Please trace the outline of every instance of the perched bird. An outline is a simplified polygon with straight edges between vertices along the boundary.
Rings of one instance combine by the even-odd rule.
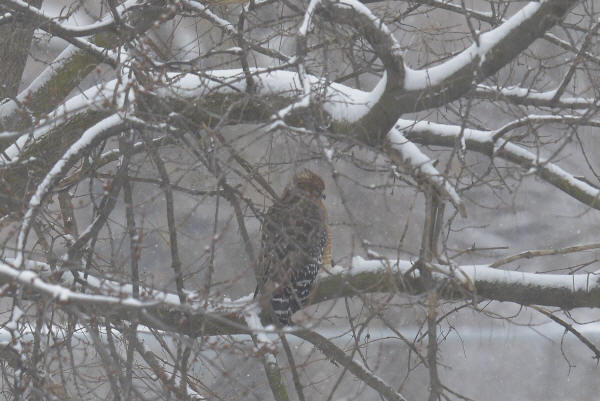
[[[290,181],[279,200],[274,203],[265,215],[262,227],[262,248],[258,263],[258,284],[255,294],[269,300],[272,311],[279,324],[284,325],[290,324],[292,314],[302,308],[308,299],[317,275],[322,265],[331,266],[331,248],[326,209],[322,201],[325,197],[323,180],[316,174],[309,170],[303,170]]]

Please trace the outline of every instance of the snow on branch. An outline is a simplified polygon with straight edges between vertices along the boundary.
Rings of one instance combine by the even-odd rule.
[[[323,12],[326,21],[348,25],[358,30],[369,43],[375,53],[384,65],[386,74],[381,80],[387,79],[387,90],[392,90],[404,86],[405,70],[402,48],[391,31],[380,18],[375,15],[367,6],[356,0],[341,0],[337,1],[327,0],[312,0],[299,33],[305,36],[312,22],[312,13]]]
[[[72,58],[78,49],[75,45],[69,45],[37,76],[35,78],[27,88],[17,95],[16,100],[7,100],[0,104],[0,122],[11,119],[12,116],[18,112],[19,104],[24,104],[27,100],[29,98],[36,96],[36,92],[46,85],[57,72],[61,68]]]
[[[215,95],[237,93],[240,97],[250,89],[246,87],[247,74],[257,81],[257,90],[253,93],[259,96],[276,95],[293,102],[307,94],[306,87],[310,86],[311,91],[325,92],[323,110],[330,115],[330,130],[355,137],[370,145],[379,146],[402,113],[439,106],[465,95],[473,86],[473,82],[481,81],[494,73],[511,61],[534,41],[565,16],[573,1],[553,0],[537,3],[531,3],[519,10],[499,27],[481,35],[476,43],[455,57],[437,66],[419,71],[415,71],[405,68],[400,47],[390,31],[365,5],[352,0],[337,2],[325,0],[315,0],[311,4],[299,29],[301,34],[308,31],[316,16],[323,15],[328,22],[350,25],[359,31],[369,42],[385,68],[385,73],[372,91],[366,92],[306,74],[306,78],[298,82],[298,74],[278,67],[248,69],[245,75],[243,70],[213,70],[200,75],[168,75],[169,86],[158,96],[211,99],[206,97],[211,92]],[[306,99],[286,109],[286,101],[276,107],[285,114],[297,107],[305,107]]]
[[[274,116],[276,123],[272,126],[279,126],[286,115],[295,110],[308,108],[311,104],[312,90],[325,88],[332,93],[324,107],[334,121],[343,122],[353,122],[357,121],[376,108],[384,96],[386,90],[390,90],[398,85],[402,81],[404,73],[404,65],[401,47],[387,26],[367,7],[359,1],[353,0],[332,1],[328,0],[312,0],[306,9],[303,20],[298,29],[296,37],[296,59],[298,80],[301,88],[301,98],[293,104],[283,108]],[[315,23],[315,17],[320,13],[328,23],[337,23],[351,26],[358,30],[366,39],[384,65],[385,72],[374,89],[369,94],[336,84],[331,85],[319,79],[319,85],[315,85],[315,78],[307,74],[303,61],[306,54],[308,35]],[[355,100],[367,99],[367,107],[360,114],[348,113],[332,113],[329,104],[337,103],[339,109],[343,104],[349,104],[348,100],[342,101],[336,98],[338,93],[347,94],[348,99],[353,98],[350,93],[364,95]]]
[[[543,36],[553,25],[562,20],[576,0],[550,0],[543,2],[531,2],[519,10],[498,27],[480,35],[478,41],[454,57],[436,66],[421,70],[406,69],[404,85],[405,93],[399,93],[397,105],[402,112],[412,112],[442,105],[462,96],[472,88],[473,82],[480,82],[495,73],[519,54],[538,38]]]
[[[183,0],[182,3],[184,7],[192,11],[198,12],[200,16],[212,23],[226,34],[237,37],[241,44],[264,55],[290,63],[293,61],[293,57],[288,56],[275,49],[262,46],[257,44],[238,31],[236,27],[232,23],[225,19],[220,17],[211,11],[209,7],[197,1],[191,0]],[[253,3],[257,5],[258,1]]]
[[[61,34],[73,37],[82,36],[88,36],[109,30],[114,29],[115,25],[114,19],[109,15],[105,16],[102,20],[85,26],[72,25],[55,22],[52,17],[41,10],[21,0],[4,0],[3,4],[14,10],[22,13],[28,17],[28,22],[37,26],[41,26],[42,29],[47,29],[50,24],[53,30],[58,30]]]
[[[347,0],[333,1],[327,0],[327,5],[332,9],[334,16],[342,22],[356,26],[361,31],[370,44],[377,55],[384,65],[391,81],[393,81],[404,78],[405,70],[402,48],[388,27],[384,24],[382,20],[372,13],[370,9],[359,1],[355,0]]]
[[[451,265],[429,264],[434,281],[450,280],[475,291],[472,296],[483,299],[513,302],[524,305],[536,304],[546,306],[555,306],[567,309],[578,307],[600,307],[600,273],[591,273],[570,275],[542,274],[498,269],[485,265]],[[339,297],[356,295],[365,292],[399,292],[418,293],[424,290],[413,262],[401,260],[366,260],[360,257],[354,257],[351,269],[337,265],[329,272],[319,275],[315,297],[316,302]],[[444,298],[464,298],[464,290],[440,295]]]
[[[527,5],[518,11],[509,19],[497,28],[482,34],[479,37],[479,43],[474,43],[468,48],[449,60],[442,63],[436,66],[422,70],[415,70],[407,69],[405,89],[410,90],[423,90],[429,87],[439,86],[451,76],[461,70],[470,65],[473,61],[484,62],[488,54],[504,40],[508,37],[509,33],[519,28],[539,10],[542,4],[532,2]]]
[[[432,276],[438,280],[453,278],[465,283],[473,283],[476,287],[483,283],[520,286],[534,288],[541,288],[562,290],[574,293],[581,292],[591,293],[593,291],[600,291],[600,273],[566,274],[551,274],[531,273],[493,268],[488,265],[453,265],[429,264],[433,271]],[[327,273],[323,273],[318,277],[324,279],[330,275],[339,275],[352,277],[364,274],[380,273],[405,274],[409,272],[416,279],[419,275],[418,270],[414,270],[414,263],[406,260],[388,260],[382,259],[368,260],[356,255],[353,259],[351,268],[336,266]]]
[[[359,114],[343,113],[341,119],[338,113],[331,116],[332,120],[342,123],[355,122],[370,114],[382,115],[380,109],[386,103],[386,93],[398,87],[403,80],[404,74],[404,63],[401,47],[387,26],[367,7],[358,0],[342,0],[338,1],[324,0],[311,0],[305,12],[303,20],[297,32],[296,39],[296,51],[298,78],[302,91],[302,98],[290,106],[284,108],[274,116],[277,120],[275,126],[281,125],[282,116],[294,110],[310,107],[312,95],[314,78],[308,75],[303,63],[308,47],[307,42],[309,33],[313,26],[319,20],[315,17],[319,15],[328,23],[336,23],[350,26],[359,31],[372,48],[385,67],[385,72],[371,93],[367,97],[368,107]],[[325,88],[329,92],[334,92],[334,98],[337,91],[348,92],[349,87],[338,86],[323,82],[319,89]],[[327,107],[324,107],[327,112],[331,114]]]
[[[39,116],[50,112],[64,101],[71,91],[81,83],[81,79],[86,76],[98,66],[102,60],[86,50],[73,44],[66,47],[52,63],[33,81],[31,85],[18,95],[16,101],[6,99],[0,106],[0,129],[23,129],[32,125],[32,120],[23,118],[22,114]],[[126,31],[122,31],[118,37],[112,33],[105,33],[90,38],[90,43],[94,42],[100,44],[104,43],[111,47],[125,42],[149,29],[158,18],[165,15],[165,7],[140,7],[138,0],[128,0],[114,7],[118,14],[130,13],[132,18],[128,19],[134,23],[133,29]],[[98,24],[109,23],[112,19],[112,15],[106,15]],[[39,10],[28,5],[28,12],[38,12]],[[0,151],[5,148],[0,140]],[[14,5],[18,5],[24,1],[17,1]],[[105,49],[98,48],[101,53]]]
[[[83,32],[76,29],[70,29],[56,22],[52,19],[36,8],[21,0],[4,0],[3,4],[15,11],[24,14],[29,21],[44,30],[50,34],[55,35],[79,48],[85,50],[99,58],[101,61],[110,65],[114,68],[118,63],[116,54],[111,50],[100,47],[89,41],[77,37],[93,34],[107,29],[111,26],[110,22],[107,27],[101,23],[97,24],[90,29],[84,29]]]
[[[225,32],[231,35],[236,35],[238,34],[237,30],[232,23],[220,17],[215,14],[205,5],[197,1],[191,0],[184,0],[182,2],[185,7],[198,12],[205,18],[214,24]]]
[[[21,226],[17,241],[17,258],[14,264],[20,267],[24,260],[24,250],[28,234],[34,219],[39,212],[43,201],[52,190],[54,186],[67,172],[89,149],[100,141],[120,133],[129,126],[126,119],[122,116],[118,114],[113,114],[99,122],[84,132],[78,140],[74,143],[70,147],[46,175],[44,179],[37,188],[36,192],[31,198]]]
[[[273,352],[276,348],[271,340],[267,337],[265,333],[265,329],[262,324],[259,316],[260,310],[258,304],[253,303],[245,310],[244,315],[245,322],[255,335],[257,343],[257,347],[261,348],[267,346],[265,347],[271,348]]]
[[[472,8],[464,7],[464,4],[453,4],[449,2],[441,0],[428,0],[429,5],[463,15],[468,18],[472,18],[489,24],[494,26],[507,21],[501,15],[488,12],[481,12]],[[544,39],[557,46],[565,50],[573,52],[577,52],[577,49],[573,45],[550,32],[546,32],[543,36]],[[587,59],[597,63],[600,63],[600,57],[597,56],[589,52],[584,52],[582,55]]]
[[[335,22],[350,25],[362,32],[373,48],[378,57],[380,58],[389,74],[396,78],[401,78],[404,72],[403,55],[400,45],[390,30],[381,19],[374,14],[368,7],[361,2],[356,0],[341,0],[337,1],[327,0],[312,0],[309,5],[305,13],[303,21],[297,34],[301,37],[306,37],[313,24],[314,15],[321,11],[326,11],[325,16],[328,22]]]
[[[460,197],[447,178],[442,175],[434,166],[435,161],[426,156],[419,148],[407,139],[402,134],[398,129],[393,128],[388,135],[388,140],[391,148],[388,152],[393,160],[410,170],[417,180],[429,183],[442,194],[450,199],[450,200],[463,217],[466,217],[466,209]]]
[[[462,133],[466,148],[487,155],[492,158],[497,157],[512,162],[537,175],[559,189],[588,206],[600,210],[600,190],[569,173],[550,161],[519,146],[500,138],[493,139],[498,131],[487,131],[471,129],[463,129]],[[427,145],[454,147],[461,133],[461,127],[427,122],[418,122],[407,120],[398,120],[397,128],[403,133],[405,137],[414,142]],[[584,125],[587,120],[583,120]]]
[[[105,295],[101,295],[85,294],[65,287],[57,284],[51,284],[42,279],[35,271],[27,269],[19,269],[17,264],[14,265],[0,262],[0,280],[4,283],[15,283],[35,293],[59,301],[62,305],[73,304],[77,304],[83,306],[103,306],[108,308],[112,308],[118,305],[126,309],[141,309],[148,306],[156,305],[157,301],[143,302],[130,296],[124,297]],[[25,263],[26,266],[30,266],[30,263]],[[14,262],[19,262],[16,258]]]
[[[573,124],[583,126],[600,127],[600,121],[592,120],[588,119],[586,116],[572,115],[529,115],[512,121],[506,124],[502,127],[494,131],[492,139],[496,141],[514,129],[524,126],[529,126],[535,124],[546,123],[550,123]]]
[[[12,162],[21,158],[24,150],[28,144],[50,134],[55,131],[57,126],[71,120],[76,116],[91,110],[104,110],[104,104],[108,103],[120,108],[124,106],[126,95],[131,100],[133,95],[127,91],[123,83],[115,79],[105,84],[92,87],[82,93],[71,98],[65,102],[39,121],[33,129],[22,135],[0,155],[0,164]],[[4,115],[8,117],[17,110],[16,104],[11,100],[0,106],[0,121]],[[45,77],[40,77],[41,82],[34,80],[28,89],[22,92],[19,97],[26,97],[30,94],[29,89],[35,93],[38,89],[38,85],[46,85]],[[63,55],[67,58],[71,55],[74,48],[66,48],[59,58]],[[46,69],[42,75],[46,74]]]
[[[585,38],[568,70],[561,82],[556,89],[547,93],[551,94],[551,98],[546,102],[550,105],[559,101],[567,87],[567,86],[572,79],[576,71],[577,66],[581,61],[588,47],[591,45],[592,39],[600,28],[600,22],[597,22],[591,27],[587,31]]]
[[[14,20],[14,16],[10,13],[6,12],[0,15],[0,24],[5,24],[9,23]]]
[[[434,107],[461,96],[471,87],[476,73],[479,80],[488,76],[511,60],[538,37],[564,16],[566,3],[557,4],[557,0],[528,4],[499,27],[480,36],[479,42],[452,59],[437,66],[421,71],[407,71],[403,64],[401,49],[389,29],[364,5],[352,0],[340,2],[324,1],[314,3],[334,23],[351,24],[370,40],[372,47],[384,64],[386,72],[372,91],[363,91],[307,74],[303,80],[304,91],[298,87],[298,74],[292,71],[283,71],[281,66],[248,69],[245,73],[242,69],[209,71],[203,74],[167,74],[164,88],[158,91],[158,96],[201,99],[210,93],[216,96],[235,93],[241,96],[247,91],[248,73],[256,82],[257,89],[254,93],[259,96],[277,96],[294,101],[300,96],[306,96],[306,83],[312,91],[326,92],[323,109],[331,117],[331,130],[342,132],[347,135],[358,136],[370,144],[379,146],[401,113],[427,107]],[[187,6],[207,17],[213,17],[205,7],[194,1],[186,1]],[[212,22],[229,31],[233,36],[237,32],[228,21],[212,18]],[[296,58],[288,58],[288,67],[295,65]],[[280,109],[288,111],[283,103]],[[512,40],[518,36],[519,41]]]
[[[62,286],[45,283],[35,271],[39,263],[27,261],[23,264],[30,270],[19,270],[6,263],[0,265],[0,282],[16,282],[41,295],[85,306],[89,312],[101,316],[115,316],[114,305],[118,304],[124,312],[136,315],[144,325],[162,330],[177,331],[190,336],[200,336],[222,334],[255,334],[267,332],[257,319],[258,313],[251,294],[236,300],[211,300],[207,306],[202,296],[190,294],[185,305],[181,305],[177,295],[146,288],[141,291],[147,301],[143,302],[132,298],[132,286],[98,279],[91,276],[87,278],[80,277],[78,281],[87,280],[89,287],[105,295],[85,295],[66,288],[72,284],[72,276],[66,271],[62,276]],[[468,295],[478,300],[483,299],[512,302],[524,305],[554,306],[566,309],[581,307],[600,308],[600,273],[574,274],[545,274],[497,269],[487,265],[452,265],[428,264],[434,281],[455,284],[441,286],[444,290],[438,295],[445,299],[463,299]],[[421,294],[427,289],[412,261],[379,259],[370,261],[356,256],[352,261],[351,267],[338,265],[319,275],[311,304],[371,293]],[[269,344],[270,340],[266,337],[261,339],[261,344]],[[128,320],[127,315],[118,318]]]
[[[241,94],[247,92],[247,85],[243,69],[231,69],[229,70],[214,70],[202,75],[194,74],[166,74],[170,84],[157,91],[156,95],[163,98],[186,99],[200,99],[205,98],[210,94]],[[367,92],[336,83],[329,83],[325,80],[312,75],[306,74],[307,80],[313,88],[328,86],[328,95],[323,104],[324,109],[334,121],[351,123],[357,121],[368,113],[383,94],[387,82],[383,78],[372,91]],[[256,84],[255,94],[261,96],[280,96],[287,99],[293,99],[304,94],[298,85],[296,72],[269,68],[249,68]]]
[[[325,0],[315,3],[315,8],[323,9],[327,18],[334,23],[349,24],[361,31],[385,66],[386,72],[372,91],[362,91],[307,74],[302,81],[304,91],[298,88],[297,74],[291,71],[282,71],[282,66],[249,69],[245,74],[243,70],[217,70],[198,75],[180,75],[170,74],[165,78],[169,81],[161,93],[198,99],[212,90],[215,95],[234,93],[242,95],[248,90],[246,82],[249,74],[258,81],[258,95],[275,95],[294,100],[307,94],[306,87],[326,93],[323,109],[331,118],[331,129],[352,136],[358,136],[370,144],[379,146],[401,113],[439,105],[461,96],[472,87],[473,79],[481,80],[493,73],[511,60],[532,42],[563,17],[572,1],[549,0],[542,3],[532,3],[521,9],[499,27],[481,35],[478,42],[452,59],[437,66],[420,71],[407,70],[404,66],[400,47],[389,29],[363,4],[354,0],[346,0],[339,2]],[[189,0],[184,3],[233,35],[237,32],[230,22],[220,19],[198,2]],[[9,103],[0,113],[3,117],[16,115],[16,104]],[[28,92],[34,99],[43,98],[54,102],[54,96],[43,96],[43,90]],[[298,60],[283,55],[288,67],[293,66]],[[32,89],[38,89],[49,80],[48,75]],[[49,111],[45,104],[34,111]],[[15,6],[21,5],[22,0],[11,0]],[[283,114],[289,111],[282,106]]]
[[[530,106],[558,108],[579,109],[588,109],[600,105],[600,101],[594,98],[574,97],[564,96],[558,99],[554,99],[557,90],[553,90],[540,92],[528,88],[516,87],[501,88],[497,89],[486,85],[478,85],[473,92],[473,96],[477,98],[489,100],[503,100],[515,104]]]

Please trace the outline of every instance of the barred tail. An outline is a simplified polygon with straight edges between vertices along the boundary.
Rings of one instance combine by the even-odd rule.
[[[279,289],[271,298],[271,305],[275,316],[283,326],[290,325],[292,315],[303,307],[308,299],[314,283],[317,269],[311,271],[303,272],[295,276],[291,287],[287,287],[283,289]],[[306,279],[306,273],[309,273]]]
[[[282,293],[274,295],[271,299],[271,304],[273,312],[275,316],[278,320],[281,325],[285,326],[291,324],[291,316],[297,311],[301,309],[300,303],[298,299],[292,294],[288,293],[289,291],[283,291]]]
[[[291,317],[292,313],[290,306],[290,297],[283,293],[282,294],[276,295],[271,298],[271,304],[274,315],[278,319],[280,324],[285,326],[290,324]]]

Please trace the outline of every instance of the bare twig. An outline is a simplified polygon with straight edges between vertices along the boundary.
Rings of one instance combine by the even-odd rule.
[[[155,143],[142,131],[141,135],[146,145],[146,148],[161,178],[166,204],[166,208],[167,220],[170,244],[171,266],[175,275],[175,281],[178,295],[181,303],[185,303],[187,298],[184,289],[184,284],[181,260],[180,261],[177,233],[177,225],[175,219],[175,208],[172,189],[169,176],[166,167],[159,154]]]
[[[489,265],[495,268],[512,262],[517,260],[524,259],[528,259],[536,257],[555,255],[565,254],[578,252],[600,248],[600,243],[591,243],[593,244],[580,245],[563,248],[552,249],[536,250],[529,250],[518,254],[503,258]]]
[[[292,351],[286,338],[284,332],[279,334],[280,339],[289,364],[297,396],[299,401],[305,401],[304,393],[303,390],[295,360]]]
[[[580,341],[594,353],[594,358],[600,361],[600,350],[584,336],[570,324],[559,318],[552,313],[538,306],[532,305],[531,308],[535,310],[549,318],[560,325],[565,328],[565,330],[574,334],[576,338]]]

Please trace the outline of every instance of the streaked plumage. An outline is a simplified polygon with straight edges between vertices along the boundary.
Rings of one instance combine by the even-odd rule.
[[[304,170],[295,176],[287,186],[280,200],[276,201],[266,213],[262,228],[262,249],[258,264],[260,271],[257,292],[269,299],[273,313],[281,325],[288,325],[293,313],[299,310],[307,301],[321,265],[331,266],[331,254],[329,232],[327,226],[327,214],[323,201],[324,183],[320,177],[309,170]]]

